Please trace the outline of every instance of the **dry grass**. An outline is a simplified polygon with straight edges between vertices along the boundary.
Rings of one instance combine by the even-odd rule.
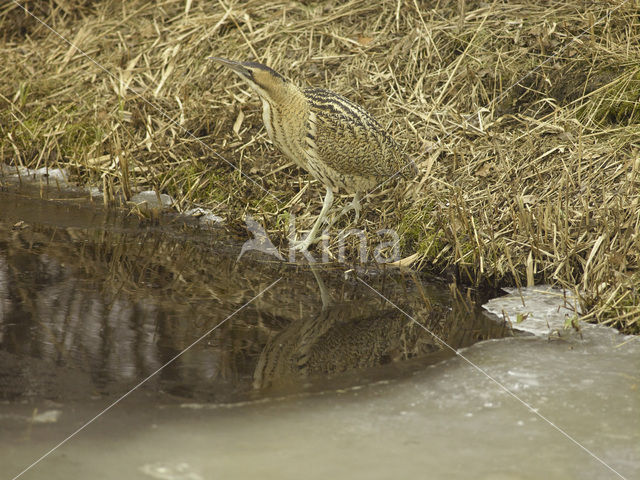
[[[70,168],[78,182],[96,184],[127,197],[140,188],[152,188],[178,199],[180,209],[200,203],[227,217],[232,228],[249,212],[283,238],[288,212],[318,212],[322,189],[270,147],[261,120],[260,104],[236,78],[205,60],[208,55],[260,60],[301,83],[333,89],[366,106],[421,165],[421,175],[408,191],[397,189],[375,195],[366,208],[364,224],[373,233],[379,228],[398,228],[403,235],[403,252],[420,268],[433,271],[454,270],[460,280],[480,286],[550,282],[570,287],[581,296],[585,318],[640,332],[640,233],[640,103],[640,21],[637,1],[587,2],[386,2],[350,1],[345,3],[167,0],[157,2],[100,0],[24,1],[28,9],[95,60],[96,64],[10,1],[0,7],[0,36],[3,60],[0,81],[0,163]],[[297,218],[303,227],[311,221],[308,213]]]

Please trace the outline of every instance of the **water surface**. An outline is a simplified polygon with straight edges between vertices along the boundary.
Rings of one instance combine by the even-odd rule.
[[[453,354],[428,331],[455,348],[469,345],[478,340],[503,336],[509,331],[502,323],[490,320],[468,305],[453,302],[445,285],[395,271],[360,271],[361,278],[412,316],[415,322],[352,275],[345,277],[346,267],[290,265],[253,251],[236,260],[244,239],[231,237],[223,228],[202,229],[180,216],[162,216],[152,220],[104,208],[80,198],[35,199],[19,191],[0,193],[0,306],[0,354],[4,368],[1,397],[12,401],[46,399],[64,401],[119,394],[155,371],[189,347],[187,351],[147,382],[143,388],[160,394],[212,402],[240,401],[276,392],[295,392],[326,387],[330,379],[343,386],[400,375]]]
[[[0,194],[0,463],[11,479],[68,436],[79,433],[24,474],[24,479],[112,478],[192,480],[220,478],[408,478],[561,479],[639,478],[640,474],[640,347],[637,340],[599,326],[542,335],[513,334],[500,317],[541,308],[528,295],[490,304],[502,316],[490,316],[452,294],[446,284],[397,271],[368,268],[346,276],[342,265],[316,268],[282,263],[256,253],[235,261],[244,240],[221,229],[203,229],[177,216],[160,216],[152,220],[115,212],[61,192],[56,200],[34,198],[33,192],[5,191]],[[563,325],[564,307],[551,305],[543,298],[545,316],[557,310],[559,325]],[[404,310],[412,320],[361,282],[366,282]],[[111,405],[111,409],[79,432],[84,424]],[[113,403],[149,376],[149,380],[117,403]],[[462,356],[454,356],[443,341],[457,349]]]

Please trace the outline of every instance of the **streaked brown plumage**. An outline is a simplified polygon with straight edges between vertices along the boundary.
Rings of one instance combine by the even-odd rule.
[[[336,93],[318,88],[300,88],[267,66],[254,62],[237,62],[215,57],[209,57],[228,67],[241,77],[261,97],[263,108],[263,121],[268,134],[274,144],[291,160],[325,185],[327,191],[321,212],[305,240],[296,244],[296,248],[303,250],[316,240],[316,235],[332,204],[334,190],[342,190],[356,195],[351,206],[358,215],[360,195],[396,175],[410,176],[416,173],[416,167],[401,151],[393,139],[365,109]]]

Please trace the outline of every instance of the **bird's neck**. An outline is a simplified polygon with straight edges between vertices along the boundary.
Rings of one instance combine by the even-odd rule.
[[[300,88],[288,81],[275,91],[269,92],[272,105],[277,106],[284,106],[304,102],[304,96]]]

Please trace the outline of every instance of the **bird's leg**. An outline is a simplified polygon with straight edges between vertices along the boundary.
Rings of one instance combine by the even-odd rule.
[[[358,221],[361,209],[360,198],[361,200],[361,193],[357,191],[352,201],[343,208],[338,215],[333,218],[332,219],[329,224],[329,227],[333,226],[339,219],[351,210],[355,210],[355,215],[354,222]]]
[[[360,214],[361,209],[360,198],[361,195],[360,192],[356,192],[352,201],[344,208],[343,213],[347,213],[351,210],[355,210],[355,216],[354,221],[358,221]]]
[[[323,311],[333,304],[330,294],[321,277],[315,264],[310,263],[310,268],[314,276],[320,291],[320,293],[322,304]]]
[[[315,242],[317,233],[320,227],[327,216],[328,212],[332,205],[333,201],[333,192],[331,188],[327,187],[326,194],[323,203],[323,207],[312,228],[304,240],[295,242],[293,248],[300,251],[305,250],[313,243]]]

